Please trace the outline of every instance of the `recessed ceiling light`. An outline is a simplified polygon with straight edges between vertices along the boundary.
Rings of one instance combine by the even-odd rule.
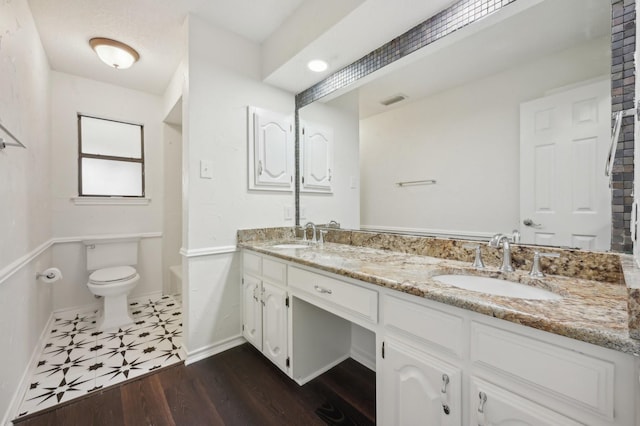
[[[313,60],[309,61],[307,65],[310,70],[316,72],[322,72],[326,70],[327,70],[328,66],[327,62],[321,60],[315,59],[317,60]]]
[[[126,69],[132,66],[140,57],[137,51],[131,47],[121,42],[106,38],[92,38],[89,42],[91,46],[101,60],[106,64],[117,69]]]

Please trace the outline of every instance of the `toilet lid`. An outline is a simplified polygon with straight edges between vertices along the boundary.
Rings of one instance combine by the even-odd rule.
[[[134,267],[128,266],[120,266],[116,267],[112,267],[100,269],[92,273],[89,277],[89,281],[93,283],[106,283],[110,282],[126,280],[134,277],[137,273]]]

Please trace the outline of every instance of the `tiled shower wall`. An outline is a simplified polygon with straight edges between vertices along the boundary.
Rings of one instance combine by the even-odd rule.
[[[298,118],[298,109],[303,107],[339,89],[346,87],[361,78],[431,43],[516,1],[517,0],[462,0],[429,19],[309,88],[296,95],[296,126]],[[612,0],[612,112],[633,108],[635,88],[635,0]],[[612,251],[632,252],[632,245],[629,229],[631,216],[634,148],[634,121],[632,116],[624,118],[613,174],[612,227]],[[296,180],[296,211],[299,212],[299,188]],[[296,152],[296,169],[299,170],[298,159],[300,155]],[[296,151],[299,146],[298,134],[296,132]],[[298,212],[295,223],[299,224]]]
[[[611,73],[612,95],[612,112],[634,108],[635,84],[635,69],[636,21],[635,0],[612,0],[612,64]],[[624,252],[632,252],[633,246],[630,235],[631,208],[633,200],[634,162],[634,116],[624,117],[616,153],[616,159],[613,170],[612,229],[612,240],[611,247],[613,251]]]

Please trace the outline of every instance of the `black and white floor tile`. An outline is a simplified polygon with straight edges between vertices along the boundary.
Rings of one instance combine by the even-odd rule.
[[[171,296],[160,296],[154,299],[130,299],[129,308],[135,323],[127,327],[100,332],[96,327],[98,311],[59,314],[55,316],[48,338],[20,407],[18,417],[33,413],[124,381],[132,379],[160,368],[180,362],[185,358],[181,349],[182,337],[182,312],[179,300]]]

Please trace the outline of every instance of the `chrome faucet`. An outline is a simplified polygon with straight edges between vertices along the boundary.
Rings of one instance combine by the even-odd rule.
[[[503,234],[495,234],[491,239],[489,243],[490,247],[498,248],[502,245],[503,253],[503,262],[499,270],[503,272],[513,272],[514,270],[511,264],[511,251],[509,237]]]
[[[310,226],[312,229],[312,235],[311,242],[315,244],[317,242],[316,233],[316,226],[313,222],[309,222],[304,225],[303,230],[303,240],[307,242],[307,235],[306,231]]]
[[[331,228],[335,228],[340,229],[340,223],[334,220],[332,220],[328,223],[328,227]]]

